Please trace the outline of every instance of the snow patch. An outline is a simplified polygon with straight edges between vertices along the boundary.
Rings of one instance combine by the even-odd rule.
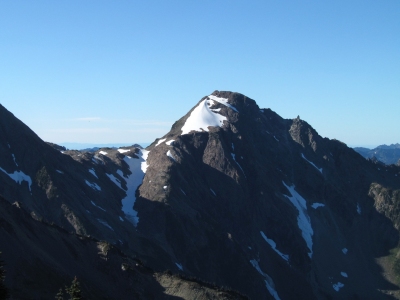
[[[16,166],[18,167],[18,165],[16,161],[15,156],[16,155],[12,154],[13,159]]]
[[[85,179],[85,183],[90,187],[95,190],[101,191],[101,187],[95,183],[92,183],[86,180]]]
[[[266,235],[262,232],[264,231],[260,231],[261,236],[263,237],[265,241],[269,244],[274,251],[286,261],[288,262],[289,258],[289,255],[284,254],[281,252],[276,248],[276,244],[272,239],[268,239]]]
[[[117,178],[112,174],[110,174],[106,173],[106,174],[113,183],[114,183],[120,188],[124,190],[119,179]]]
[[[347,254],[348,250],[347,248],[343,248],[342,250],[343,254]]]
[[[239,111],[235,108],[235,107],[228,103],[228,99],[226,98],[221,98],[213,95],[209,95],[208,98],[211,100],[216,101],[226,106],[227,107],[228,107],[237,112]]]
[[[192,111],[190,115],[181,129],[182,131],[182,135],[187,134],[192,131],[209,131],[208,126],[217,126],[221,127],[223,125],[223,121],[228,119],[226,117],[215,112],[209,108],[207,99],[205,99]]]
[[[235,158],[235,154],[233,153],[231,153],[231,155],[236,164],[238,165],[242,172],[245,177],[247,178],[242,168],[238,162],[237,162]]]
[[[103,151],[99,151],[99,154],[106,155],[107,155],[107,152]]]
[[[182,193],[186,196],[186,193],[181,189],[180,189]]]
[[[312,208],[317,209],[319,207],[324,207],[325,205],[326,204],[318,203],[313,203],[311,206]]]
[[[216,196],[216,194],[214,190],[210,188],[210,191],[214,194],[212,195]]]
[[[164,139],[162,139],[158,140],[157,144],[154,146],[157,146],[164,142],[166,139],[165,137]]]
[[[166,190],[168,189],[168,186],[163,186],[163,189]]]
[[[315,168],[322,174],[323,169],[321,168],[319,168],[313,163],[306,158],[303,153],[301,155],[303,159],[307,161],[309,163]]]
[[[129,152],[132,150],[126,149],[118,149],[118,152],[123,153]]]
[[[170,150],[168,150],[166,154],[166,155],[172,159],[172,160],[176,162],[176,160],[174,156],[172,154]]]
[[[279,139],[276,138],[275,135],[273,136],[275,140],[279,142]]]
[[[4,169],[0,167],[0,170],[10,177],[12,179],[17,183],[21,185],[22,182],[25,181],[29,184],[28,185],[29,191],[31,191],[31,186],[32,182],[31,177],[25,174],[24,172],[20,171],[14,171],[13,173],[9,173],[4,170]]]
[[[183,271],[183,267],[182,264],[176,263],[174,264],[177,266],[179,270]]]
[[[96,174],[94,169],[92,168],[93,169],[89,169],[89,172],[98,179],[98,176]]]
[[[348,278],[348,276],[346,272],[342,272],[340,273],[341,275],[342,276],[346,278]]]
[[[333,289],[338,292],[340,289],[344,287],[344,284],[340,282],[339,282],[335,284],[333,284]]]
[[[119,217],[120,221],[124,222],[124,220],[120,215]]]
[[[57,170],[55,171],[61,174],[64,174],[64,172],[59,170]]]
[[[171,146],[172,146],[175,140],[170,140],[166,142],[166,145]]]
[[[104,211],[107,211],[105,209],[97,205],[92,201],[91,200],[91,204],[96,207]]]
[[[299,228],[302,232],[302,236],[306,243],[310,251],[308,254],[311,259],[313,253],[312,248],[313,244],[312,240],[313,232],[310,219],[308,215],[307,210],[306,200],[299,194],[295,190],[295,186],[293,185],[289,187],[282,181],[284,185],[288,190],[292,196],[283,195],[288,198],[297,209],[299,213],[297,219]]]
[[[360,216],[361,214],[361,208],[358,202],[357,205],[357,212]]]
[[[265,282],[267,289],[272,296],[273,296],[275,300],[280,300],[280,298],[278,295],[277,291],[275,290],[275,286],[273,281],[271,277],[267,274],[262,271],[257,260],[253,259],[254,260],[250,260],[250,262],[255,269],[265,278]]]
[[[139,158],[134,158],[127,156],[124,157],[124,161],[128,164],[131,174],[127,178],[127,195],[122,201],[122,210],[126,216],[129,221],[133,223],[136,228],[139,221],[138,213],[133,209],[136,199],[135,193],[137,189],[142,182],[147,168],[147,164],[146,160],[149,153],[149,151],[142,149],[140,149],[138,154]]]
[[[97,221],[107,227],[113,231],[115,230],[106,222],[100,219],[97,219]]]

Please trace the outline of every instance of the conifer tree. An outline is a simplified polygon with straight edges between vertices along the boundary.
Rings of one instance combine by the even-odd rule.
[[[67,287],[65,288],[67,293],[70,295],[70,299],[68,300],[80,300],[82,299],[81,295],[80,284],[76,276],[75,276],[70,287]]]
[[[0,300],[8,299],[9,295],[8,290],[4,284],[5,275],[4,264],[2,260],[0,260]],[[1,251],[0,253],[1,255]]]
[[[60,288],[58,293],[56,294],[55,299],[58,300],[64,300],[64,293],[62,289],[63,288]]]

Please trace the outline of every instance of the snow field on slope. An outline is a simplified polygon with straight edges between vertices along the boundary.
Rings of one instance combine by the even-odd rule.
[[[270,245],[273,250],[287,262],[288,262],[289,258],[289,255],[284,254],[281,252],[276,248],[276,244],[272,239],[268,239],[266,235],[262,232],[264,231],[260,231],[261,236],[263,237],[266,242]]]
[[[175,157],[173,156],[170,150],[168,150],[166,154],[166,155],[172,159],[172,160],[176,161]]]
[[[273,296],[275,300],[280,300],[280,298],[278,295],[277,291],[275,290],[275,286],[273,281],[271,277],[267,274],[262,271],[257,260],[253,259],[254,260],[250,260],[250,262],[253,266],[265,279],[264,281],[265,281],[267,289],[272,296]]]
[[[98,179],[98,178],[97,174],[96,174],[94,169],[92,168],[88,170],[90,171],[89,172]]]
[[[126,149],[118,149],[117,151],[120,153],[130,152],[132,150]]]
[[[309,163],[315,168],[322,174],[323,169],[322,168],[318,168],[314,163],[310,161],[305,157],[303,153],[301,155],[304,160],[305,160]]]
[[[313,203],[311,206],[312,208],[317,209],[319,207],[324,207],[325,205],[321,203]]]
[[[29,184],[28,185],[29,191],[31,191],[31,186],[32,182],[31,177],[25,174],[24,172],[20,171],[14,171],[13,173],[9,173],[4,170],[4,169],[0,167],[0,170],[10,177],[12,179],[17,183],[21,185],[22,182],[25,181]]]
[[[157,146],[164,142],[166,139],[165,137],[164,139],[160,139],[155,146]]]
[[[90,187],[95,190],[101,191],[101,187],[95,183],[92,183],[87,180],[85,180],[85,183]]]
[[[214,96],[210,95],[204,100],[195,108],[187,119],[181,130],[182,130],[182,135],[187,134],[191,131],[209,131],[208,128],[209,126],[220,127],[223,125],[223,121],[228,119],[226,117],[217,113],[220,109],[209,109],[214,103],[216,101],[232,109],[237,112],[236,108],[235,108],[227,102],[227,99]]]
[[[299,214],[297,218],[298,224],[299,229],[301,230],[303,239],[305,240],[306,244],[310,251],[308,254],[311,259],[313,252],[312,250],[313,244],[312,240],[313,232],[310,219],[307,212],[306,200],[299,194],[295,190],[295,185],[289,186],[282,182],[286,188],[287,188],[291,195],[290,197],[285,195],[297,209]]]
[[[126,197],[122,201],[122,210],[126,216],[128,220],[132,222],[136,227],[139,221],[138,213],[133,209],[136,199],[135,193],[140,184],[141,184],[147,169],[147,164],[146,162],[149,151],[142,149],[138,153],[139,158],[134,158],[127,156],[124,157],[124,161],[127,163],[132,174],[128,176],[127,180],[127,186]]]
[[[343,286],[344,288],[344,284],[340,282],[339,282],[335,284],[332,285],[334,286],[332,286],[335,291],[339,292],[339,291]]]
[[[112,174],[110,174],[106,173],[106,174],[112,182],[116,184],[119,188],[125,191],[122,186],[120,180],[117,178]]]

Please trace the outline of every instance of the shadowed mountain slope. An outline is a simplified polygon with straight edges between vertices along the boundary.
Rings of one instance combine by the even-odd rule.
[[[260,109],[255,101],[239,93],[216,91],[202,99],[184,116],[173,124],[171,131],[144,149],[137,145],[118,149],[103,148],[93,152],[71,151],[59,152],[41,140],[9,112],[0,106],[0,153],[0,194],[11,203],[18,200],[25,219],[64,232],[72,240],[63,257],[71,256],[74,251],[90,261],[98,257],[94,250],[102,240],[116,253],[116,269],[124,259],[140,261],[153,278],[148,285],[134,285],[133,290],[141,295],[154,287],[155,295],[173,295],[188,299],[209,293],[209,298],[242,297],[238,293],[218,291],[217,287],[227,287],[253,299],[386,299],[400,298],[398,289],[400,270],[397,258],[399,235],[400,168],[396,166],[381,166],[365,159],[340,141],[323,138],[304,120],[282,118],[270,109]],[[25,238],[21,245],[35,246],[43,256],[32,250],[32,257],[40,257],[44,264],[48,261],[57,262],[60,278],[72,276],[72,272],[79,268],[67,259],[54,258],[44,241],[35,243]],[[83,278],[99,291],[108,287],[99,285],[106,277],[92,277],[82,271]],[[14,259],[12,248],[0,247],[7,261]],[[30,291],[40,294],[45,284],[38,279]],[[115,283],[120,292],[128,290],[128,279]],[[7,282],[18,292],[18,276]],[[194,288],[190,282],[199,286],[204,293],[188,294]],[[15,224],[19,231],[18,236],[25,234],[27,227]],[[86,268],[95,268],[96,264],[88,264]],[[60,248],[66,242],[56,241]],[[83,238],[88,245],[78,244]]]

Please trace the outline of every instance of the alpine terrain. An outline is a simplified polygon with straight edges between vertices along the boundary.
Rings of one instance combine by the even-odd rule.
[[[321,137],[307,122],[299,118],[283,119],[269,108],[260,109],[255,101],[239,93],[216,91],[202,99],[184,116],[173,124],[171,130],[144,149],[138,145],[119,148],[104,148],[87,151],[68,150],[42,140],[0,104],[0,251],[6,272],[5,283],[13,299],[51,299],[76,276],[81,284],[82,294],[86,299],[400,299],[400,253],[399,240],[400,218],[400,167],[395,165],[386,166],[364,158],[342,142]]]
[[[388,165],[393,164],[395,164],[400,165],[400,144],[396,143],[398,144],[385,145],[381,145],[373,149],[370,149],[362,147],[357,147],[353,149],[363,156],[368,159],[375,159],[384,163]]]

